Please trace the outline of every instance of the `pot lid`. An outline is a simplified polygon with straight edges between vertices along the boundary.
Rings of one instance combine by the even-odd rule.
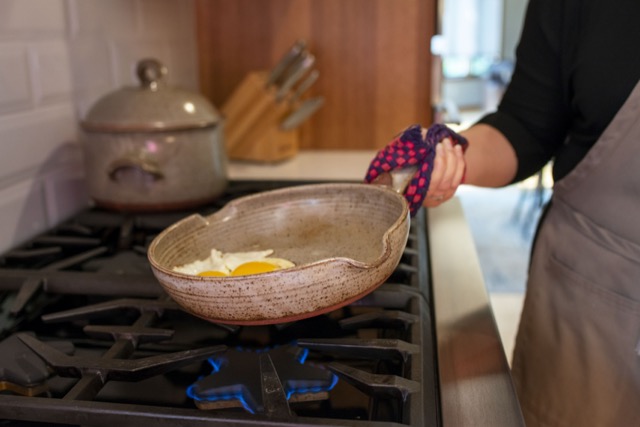
[[[167,85],[165,80],[168,70],[161,62],[155,59],[143,59],[137,63],[137,74],[140,81],[140,87],[127,86],[106,95],[98,100],[91,108],[82,124],[83,129],[90,131],[123,132],[146,131],[161,131],[183,129],[201,128],[217,124],[222,119],[219,113],[215,108],[205,97],[200,94]]]

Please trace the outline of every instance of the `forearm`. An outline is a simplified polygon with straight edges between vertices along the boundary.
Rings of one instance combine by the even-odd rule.
[[[459,133],[469,140],[469,145],[464,155],[466,164],[465,183],[485,187],[500,187],[510,184],[515,177],[518,165],[517,157],[513,148],[504,135],[491,126],[479,124]]]

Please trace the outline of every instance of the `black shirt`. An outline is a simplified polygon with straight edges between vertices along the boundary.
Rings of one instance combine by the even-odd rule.
[[[572,170],[594,144],[618,111],[640,78],[640,0],[530,0],[525,18],[522,35],[516,51],[516,65],[512,79],[496,112],[483,117],[480,122],[493,126],[506,136],[515,149],[518,160],[518,171],[515,181],[521,180],[535,173],[550,160],[554,159],[553,175],[556,182]]]

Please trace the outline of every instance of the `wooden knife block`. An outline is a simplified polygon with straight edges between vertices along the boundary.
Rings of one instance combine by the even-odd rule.
[[[248,74],[233,92],[223,106],[221,110],[225,119],[225,141],[228,157],[233,160],[237,160],[261,162],[276,162],[290,158],[297,154],[299,147],[299,129],[284,131],[280,129],[280,124],[285,117],[292,112],[295,106],[290,103],[286,96],[280,101],[276,101],[276,88],[272,86],[266,87],[268,72],[256,71]]]

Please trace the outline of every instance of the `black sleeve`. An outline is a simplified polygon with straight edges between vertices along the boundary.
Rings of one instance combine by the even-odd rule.
[[[479,122],[490,125],[502,133],[514,147],[518,161],[518,169],[514,182],[528,177],[535,173],[548,162],[563,143],[566,136],[570,116],[567,92],[567,83],[563,81],[562,62],[562,44],[564,19],[563,0],[530,0],[525,17],[522,34],[516,52],[516,64],[511,81],[496,112],[483,117]]]

